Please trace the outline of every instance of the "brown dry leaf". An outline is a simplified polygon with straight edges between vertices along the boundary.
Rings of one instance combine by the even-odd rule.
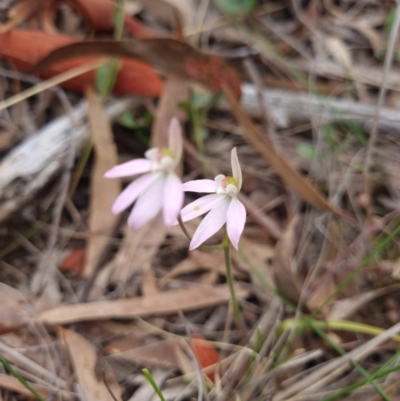
[[[311,311],[315,311],[320,309],[322,305],[324,305],[329,295],[333,293],[337,289],[337,284],[333,275],[329,275],[322,279],[318,279],[318,284],[315,289],[309,297],[306,302],[307,308]]]
[[[121,335],[117,336],[116,335],[116,339],[112,340],[101,350],[104,355],[112,355],[121,356],[121,353],[134,349],[142,347],[144,345],[143,336],[138,336],[134,334],[130,333],[131,334],[124,335],[121,339]]]
[[[15,132],[5,130],[1,130],[0,133],[0,151],[2,151],[6,150],[12,146],[17,140],[17,136]]]
[[[188,101],[189,91],[189,84],[186,79],[174,74],[169,74],[166,80],[163,93],[159,102],[155,117],[155,121],[152,128],[152,146],[159,147],[168,147],[168,134],[167,136],[168,127],[172,118],[176,117],[179,121],[183,122],[186,116],[182,109],[179,106],[180,104]]]
[[[106,55],[114,57],[129,57],[138,58],[153,65],[161,68],[166,72],[197,81],[208,87],[213,91],[221,91],[223,87],[228,87],[235,98],[239,99],[241,94],[241,81],[237,73],[220,58],[203,52],[183,42],[170,38],[148,38],[146,39],[134,39],[118,41],[90,41],[75,43],[58,48],[47,55],[35,66],[34,71],[37,71],[64,60],[80,56],[101,55]]]
[[[112,358],[120,359],[134,363],[140,366],[156,366],[166,368],[180,368],[176,356],[176,348],[180,346],[176,342],[169,340],[165,340],[128,349],[119,350],[114,346],[112,352],[109,357]],[[108,347],[104,350],[107,352]]]
[[[209,270],[214,271],[222,275],[226,275],[226,270],[225,261],[224,257],[223,252],[212,252],[196,251],[190,251],[189,258],[197,263],[197,265]],[[243,269],[239,270],[234,266],[232,272],[235,278],[240,279],[245,279],[247,274],[243,274]],[[236,262],[235,258],[236,252],[234,251],[232,255],[234,262]],[[245,268],[244,271],[248,271]]]
[[[338,64],[349,70],[351,69],[352,63],[352,58],[351,53],[348,48],[341,39],[335,36],[327,36],[324,40],[325,47]]]
[[[121,399],[121,390],[115,378],[113,373],[104,360],[99,363],[97,352],[93,345],[81,335],[71,330],[60,328],[59,332],[61,336],[66,343],[75,373],[76,377],[85,396],[85,400],[115,401],[110,392],[111,391],[117,399]],[[103,382],[107,380],[107,385]]]
[[[31,18],[40,11],[48,6],[54,0],[24,0],[16,3],[13,7],[9,9],[8,14],[9,20],[4,24],[0,24],[0,34],[4,34],[8,32],[22,23]]]
[[[251,121],[242,107],[237,100],[229,87],[224,86],[223,91],[231,107],[232,112],[237,120],[243,128],[248,140],[252,143],[256,150],[262,155],[284,182],[304,200],[319,209],[336,213],[340,215],[344,215],[344,211],[331,205],[328,201],[315,187],[311,182],[297,171],[285,157],[276,151],[268,140],[255,126]]]
[[[174,268],[170,271],[164,276],[162,278],[159,283],[161,288],[165,286],[169,281],[182,274],[186,274],[194,272],[199,270],[199,268],[198,264],[189,258],[187,258],[182,261],[173,267]]]
[[[271,283],[274,283],[274,280],[271,266],[271,262],[275,255],[275,249],[268,244],[261,244],[242,236],[240,244],[240,247],[246,257],[252,265],[256,267],[259,272],[263,275],[265,279]],[[234,262],[240,269],[249,273],[253,284],[260,290],[265,293],[266,288],[252,272],[249,266],[239,253],[232,251],[232,257]]]
[[[157,282],[157,279],[153,268],[150,262],[146,262],[144,265],[142,277],[142,283],[141,290],[142,296],[146,297],[147,296],[154,295],[160,292]]]
[[[30,399],[32,398],[32,394],[20,381],[13,377],[2,373],[0,373],[0,388],[13,392],[15,392],[26,397]],[[42,397],[46,399],[49,396],[50,392],[43,389],[39,386],[33,383],[29,383],[31,387],[35,389]]]
[[[31,308],[26,302],[23,295],[19,293],[19,291],[7,286],[3,284],[0,284],[0,297],[1,301],[0,316],[0,332],[2,333],[7,332],[14,329],[21,325],[26,323],[29,318],[29,312],[28,312]],[[1,268],[1,262],[0,265]]]
[[[197,272],[203,270],[207,270],[216,273],[217,278],[219,273],[221,275],[226,275],[226,269],[223,255],[218,252],[211,252],[194,251],[190,252],[189,257],[179,263],[160,280],[160,286],[163,287],[171,280],[180,275]],[[236,278],[240,277],[243,278],[243,275],[235,269],[233,273]],[[214,273],[211,277],[215,277]],[[201,283],[205,283],[202,279]]]
[[[348,319],[357,312],[357,311],[368,303],[382,296],[384,296],[390,293],[400,291],[400,284],[395,284],[389,286],[374,290],[368,291],[367,292],[358,294],[353,297],[335,301],[329,313],[327,314],[326,319]]]
[[[101,253],[108,242],[106,237],[110,235],[116,223],[117,219],[111,212],[111,207],[121,190],[121,183],[120,179],[114,179],[110,180],[104,178],[105,172],[118,164],[118,153],[113,139],[113,135],[110,122],[105,113],[99,97],[92,88],[88,88],[86,95],[88,102],[88,113],[94,147],[95,156],[91,179],[90,192],[90,203],[89,230],[93,235],[89,238],[83,274],[84,278],[90,276],[93,272],[97,263]]]
[[[315,311],[320,309],[322,305],[328,306],[333,300],[326,304],[325,303],[329,295],[333,293],[336,290],[338,282],[332,270],[332,266],[336,261],[338,257],[342,238],[342,233],[343,229],[336,219],[330,219],[327,224],[327,231],[328,235],[325,236],[322,247],[317,260],[313,266],[312,273],[308,275],[306,287],[309,294],[305,302],[310,311]],[[319,274],[321,268],[325,270],[325,274]]]
[[[195,9],[194,7],[193,0],[136,0],[137,3],[139,3],[161,22],[167,24],[174,25],[177,17],[181,20],[180,24],[181,24],[185,27],[193,23]]]
[[[295,228],[298,222],[298,216],[296,216],[289,222],[288,226],[280,239],[276,245],[275,254],[272,265],[273,274],[277,288],[281,293],[294,303],[297,303],[299,299],[301,291],[302,283],[293,268],[293,257],[296,245],[297,245]]]
[[[345,24],[355,31],[357,31],[367,39],[370,45],[374,52],[380,51],[381,45],[381,37],[378,32],[380,31],[374,29],[369,23],[369,17],[355,21],[350,21]]]
[[[145,317],[155,315],[163,315],[200,309],[217,305],[229,302],[230,298],[229,288],[226,284],[212,288],[208,287],[194,286],[186,289],[166,292],[147,297],[141,297],[137,298],[95,302],[61,306],[42,312],[34,320],[43,323],[57,325],[68,324],[81,321],[86,321],[110,319],[132,319],[136,317]],[[250,294],[247,290],[237,287],[236,292],[237,298],[245,298]]]
[[[64,273],[76,273],[80,274],[82,272],[85,262],[86,252],[86,248],[82,247],[75,247],[70,250],[69,253],[60,265],[59,270]]]
[[[353,64],[352,55],[350,50],[343,40],[338,37],[334,36],[325,37],[325,46],[328,51],[337,63],[341,66],[348,72],[349,78],[353,79],[353,82],[358,94],[359,98],[364,100],[368,99],[368,95],[364,86],[358,81],[354,75],[353,68]]]
[[[166,231],[161,215],[155,216],[155,218],[138,230],[133,231],[127,226],[124,239],[122,245],[117,254],[113,266],[113,271],[110,278],[110,282],[117,285],[126,281],[135,273],[143,267],[144,263],[151,263],[165,237]]]

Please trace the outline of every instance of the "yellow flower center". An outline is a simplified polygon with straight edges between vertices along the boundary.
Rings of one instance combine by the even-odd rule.
[[[226,185],[226,186],[230,184],[231,184],[237,187],[237,183],[236,181],[233,177],[229,176],[227,176],[224,181],[226,181],[227,184]]]
[[[161,151],[162,156],[166,156],[172,158],[173,160],[173,155],[170,149],[168,148],[162,148]]]

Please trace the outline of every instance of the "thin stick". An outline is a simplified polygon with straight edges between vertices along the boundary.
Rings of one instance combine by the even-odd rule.
[[[114,401],[120,401],[115,395],[112,390],[107,380],[106,373],[104,369],[102,369],[103,381],[109,393],[110,394]]]
[[[400,3],[398,3],[396,9],[394,23],[390,33],[382,75],[382,84],[379,93],[378,101],[373,120],[365,162],[364,171],[364,191],[367,198],[367,217],[369,224],[371,221],[371,209],[370,205],[371,201],[371,188],[370,173],[373,155],[375,151],[375,145],[377,140],[378,130],[378,123],[380,116],[380,109],[382,108],[387,90],[387,82],[395,51],[400,24]]]
[[[104,64],[106,60],[100,60],[102,61],[97,60],[94,62],[88,63],[69,70],[54,77],[48,80],[42,82],[35,86],[17,94],[1,102],[0,103],[0,111],[5,109],[26,99],[40,93],[57,85],[78,76],[95,69]]]
[[[187,238],[188,238],[190,242],[192,238],[185,225],[182,219],[180,213],[178,216],[178,222],[183,232]]]
[[[259,105],[264,121],[263,127],[270,140],[273,144],[275,148],[277,148],[277,144],[276,129],[275,124],[272,118],[268,109],[269,107],[266,101],[265,96],[265,90],[260,73],[258,71],[253,59],[249,57],[244,60],[243,64],[253,83],[255,88],[258,101]]]
[[[67,147],[67,152],[64,163],[64,168],[59,186],[59,192],[56,199],[54,207],[52,222],[46,246],[46,250],[40,262],[36,272],[31,281],[31,289],[36,295],[45,288],[49,281],[44,279],[49,272],[54,277],[58,271],[54,269],[54,261],[52,255],[56,245],[58,237],[58,232],[60,224],[62,212],[66,201],[76,154],[77,150],[77,142],[75,136],[71,135]],[[71,121],[71,125],[76,132],[77,122],[72,111],[72,106],[64,93],[63,99],[64,106],[66,107],[68,115]],[[53,268],[51,269],[51,263]]]

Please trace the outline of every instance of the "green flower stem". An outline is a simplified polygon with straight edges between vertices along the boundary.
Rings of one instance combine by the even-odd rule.
[[[240,307],[237,300],[235,292],[234,283],[234,279],[232,274],[230,252],[230,247],[231,243],[226,230],[226,225],[225,227],[223,240],[220,244],[214,245],[201,245],[198,249],[202,251],[211,251],[220,249],[224,250],[225,263],[226,267],[226,275],[231,297],[232,305],[235,319],[239,328],[241,328],[244,326],[242,320]],[[185,225],[182,220],[180,214],[178,217],[178,221],[181,228],[186,237],[191,241],[191,237]]]
[[[234,316],[239,328],[242,327],[241,315],[241,311],[236,297],[234,285],[234,280],[231,267],[230,248],[231,243],[227,234],[226,228],[225,228],[223,241],[222,244],[224,249],[224,253],[226,269],[226,275],[230,291],[233,310]]]

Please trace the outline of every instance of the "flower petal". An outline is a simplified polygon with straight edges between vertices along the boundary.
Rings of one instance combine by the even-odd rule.
[[[183,191],[188,192],[209,193],[215,193],[218,186],[218,184],[213,180],[205,179],[201,179],[199,180],[195,180],[186,182],[182,186]]]
[[[127,186],[121,193],[117,198],[112,207],[112,213],[117,214],[129,207],[139,196],[143,192],[147,190],[147,189],[161,174],[150,173],[140,177]]]
[[[231,156],[231,160],[232,174],[237,184],[238,191],[240,191],[242,184],[242,174],[241,169],[237,155],[237,152],[236,147],[232,149]]]
[[[115,166],[106,172],[104,175],[105,178],[113,178],[124,177],[149,172],[151,169],[151,162],[146,159],[136,159],[125,163]]]
[[[246,219],[246,210],[243,204],[234,196],[231,200],[229,207],[227,211],[227,233],[230,240],[233,246],[238,250],[239,241],[245,225]]]
[[[173,118],[170,123],[169,128],[169,148],[171,151],[173,155],[174,159],[176,163],[179,163],[182,155],[183,142],[182,139],[182,131],[181,126],[177,118]]]
[[[181,216],[183,223],[191,220],[206,213],[213,208],[219,203],[224,200],[225,196],[221,195],[214,194],[210,194],[198,199],[184,207],[181,212]]]
[[[198,227],[190,243],[189,251],[195,249],[214,234],[226,223],[227,213],[231,200],[231,197],[223,197],[223,201],[217,204],[207,215],[202,221]]]
[[[180,211],[181,211],[184,199],[184,193],[182,189],[182,183],[178,176],[174,172],[169,173],[165,182],[164,192],[163,199],[164,197],[163,212],[164,222],[167,227],[173,226],[177,219]]]
[[[161,173],[157,180],[143,193],[139,197],[128,219],[128,224],[131,228],[135,230],[141,227],[151,219],[158,214],[162,207],[164,190],[165,182],[165,175]]]

